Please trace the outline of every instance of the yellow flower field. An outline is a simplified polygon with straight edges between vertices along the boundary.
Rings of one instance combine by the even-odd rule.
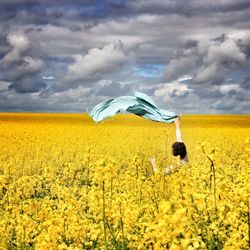
[[[68,114],[21,114],[1,113],[0,121],[0,249],[184,249],[249,249],[250,241],[250,115],[184,115],[181,119],[182,136],[187,147],[190,162],[171,175],[163,175],[164,168],[177,160],[171,157],[171,146],[175,139],[175,128],[173,124],[156,123],[136,116],[125,114],[116,116],[100,124],[95,124],[87,114],[72,115]],[[154,173],[148,160],[154,155],[161,171]]]

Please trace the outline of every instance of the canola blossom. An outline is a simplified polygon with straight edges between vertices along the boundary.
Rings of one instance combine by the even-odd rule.
[[[171,156],[171,146],[175,139],[175,128],[173,124],[158,123],[128,114],[119,114],[111,120],[101,124],[95,124],[87,114],[13,114],[1,113],[0,121],[0,249],[157,249],[249,249],[250,211],[249,205],[250,199],[250,115],[238,115],[186,115],[181,118],[183,139],[188,149],[189,163],[184,165],[171,175],[164,175],[164,168],[170,164],[178,167],[178,161]],[[149,158],[155,156],[159,171],[154,174]]]

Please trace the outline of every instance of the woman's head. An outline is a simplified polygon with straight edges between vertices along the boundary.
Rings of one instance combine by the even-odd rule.
[[[185,144],[182,142],[175,142],[172,146],[172,153],[174,156],[178,156],[179,155],[182,160],[186,155],[187,153]]]

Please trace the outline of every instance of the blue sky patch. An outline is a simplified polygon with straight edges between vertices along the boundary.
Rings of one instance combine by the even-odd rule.
[[[133,66],[133,70],[136,75],[146,78],[157,78],[161,77],[166,66],[163,64],[137,64]]]

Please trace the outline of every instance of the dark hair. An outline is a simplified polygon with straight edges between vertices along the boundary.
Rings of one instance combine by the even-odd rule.
[[[182,160],[185,156],[186,156],[187,152],[185,144],[182,142],[175,142],[172,146],[172,153],[174,156],[178,156],[179,155]]]

